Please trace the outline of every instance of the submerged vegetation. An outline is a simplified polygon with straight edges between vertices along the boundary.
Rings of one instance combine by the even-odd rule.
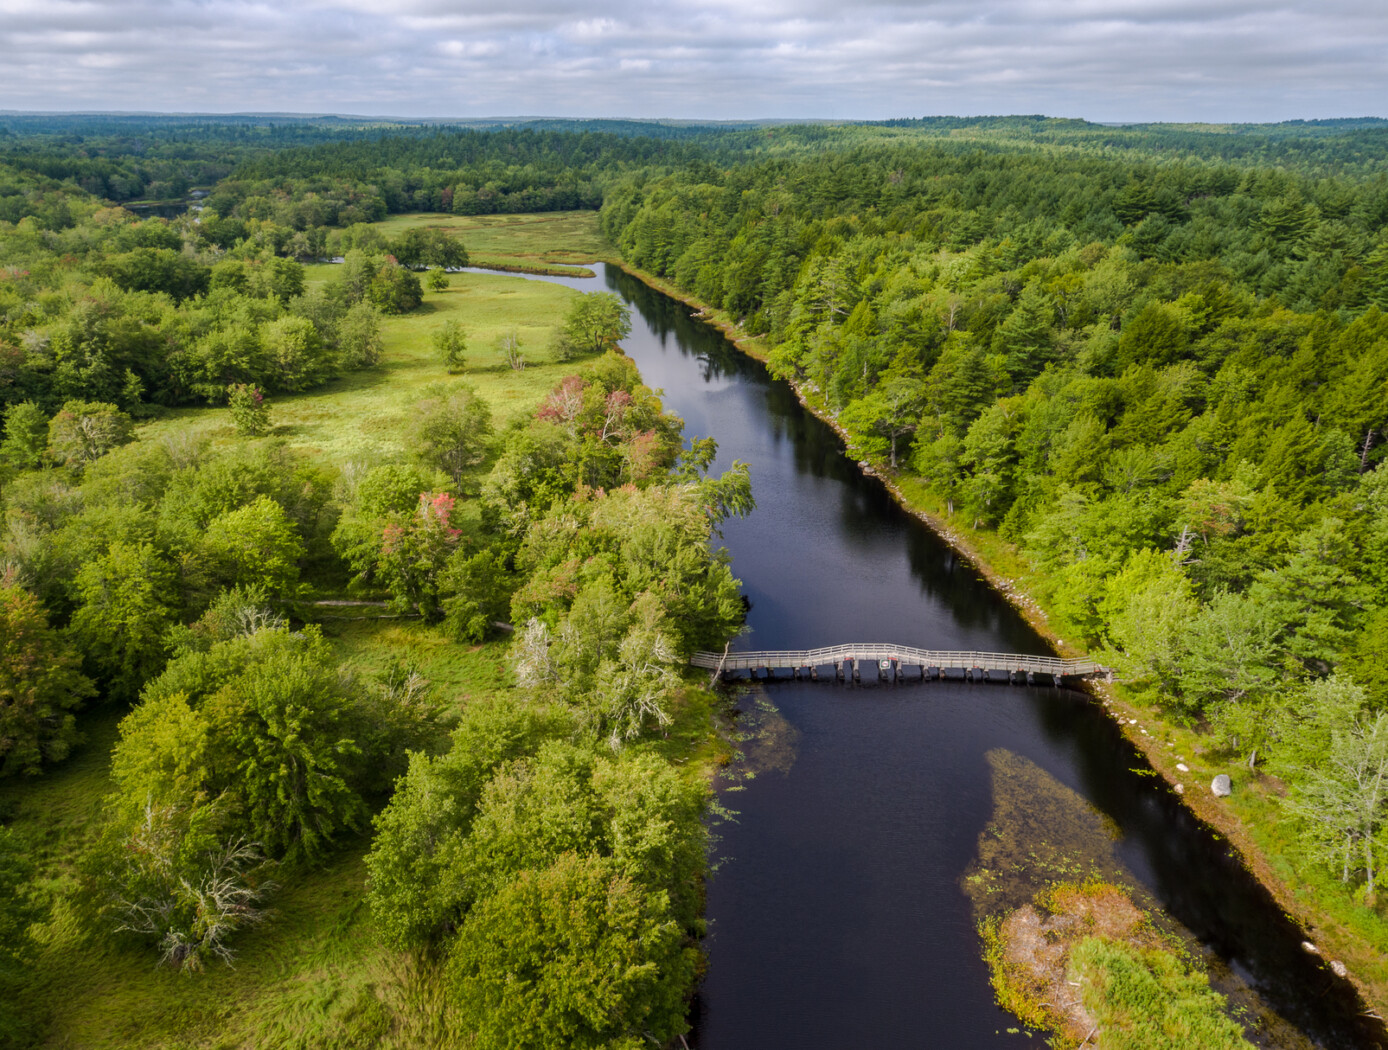
[[[1083,798],[1024,757],[994,749],[986,754],[991,773],[994,812],[979,837],[977,859],[961,883],[973,906],[997,1001],[1029,1027],[1052,1033],[1052,1045],[1144,1048],[1249,1047],[1245,1032],[1262,1044],[1296,1049],[1311,1044],[1263,1004],[1247,983],[1162,910],[1117,856],[1117,828]]]

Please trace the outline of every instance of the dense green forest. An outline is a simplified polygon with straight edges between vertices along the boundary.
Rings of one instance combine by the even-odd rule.
[[[483,1046],[633,1046],[676,1038],[698,967],[706,786],[671,763],[665,735],[696,699],[677,668],[693,649],[719,647],[738,628],[743,604],[715,536],[720,518],[751,506],[746,471],[710,480],[711,445],[681,450],[681,430],[614,347],[624,328],[615,304],[581,299],[552,344],[556,359],[585,358],[525,419],[496,428],[487,402],[455,378],[416,405],[404,456],[363,469],[322,462],[266,436],[264,395],[301,394],[380,365],[383,330],[426,299],[418,271],[466,264],[466,246],[424,226],[387,237],[371,222],[417,210],[465,215],[594,208],[621,259],[722,312],[873,461],[927,491],[962,526],[1000,536],[1022,553],[1057,632],[1118,666],[1126,692],[1276,784],[1269,840],[1372,945],[1384,943],[1379,887],[1388,847],[1388,350],[1388,128],[1373,120],[1263,126],[1118,128],[1041,118],[938,119],[835,126],[691,127],[604,122],[482,129],[323,120],[0,118],[0,501],[0,777],[40,781],[67,758],[92,710],[124,711],[98,827],[78,863],[35,880],[36,844],[0,826],[0,982],[19,990],[45,914],[188,971],[228,958],[281,892],[369,828],[370,908],[385,945],[439,963],[449,1016]],[[460,645],[514,623],[518,692],[450,709],[404,664],[367,679],[343,672],[305,596],[377,599]],[[239,437],[141,439],[143,421],[231,401]],[[199,207],[173,219],[138,219],[119,202],[182,196],[206,189]],[[0,1031],[37,1038],[34,1018],[0,1007]],[[341,255],[330,279],[308,281],[303,261]],[[465,369],[466,345],[439,339],[449,372]],[[516,971],[534,975],[525,997],[507,991]]]
[[[729,314],[746,333],[765,336],[772,363],[845,427],[863,453],[924,482],[966,526],[997,531],[1031,560],[1040,599],[1063,635],[1109,655],[1133,689],[1289,786],[1280,814],[1296,854],[1319,861],[1372,910],[1385,853],[1381,773],[1388,769],[1388,466],[1388,176],[1355,174],[1366,130],[1335,138],[1262,136],[1253,164],[1180,156],[1197,138],[1152,133],[1139,160],[1054,147],[992,153],[956,143],[866,145],[706,172],[629,178],[607,193],[602,221],[626,259]],[[1333,176],[1303,171],[1309,154],[1336,157]]]
[[[344,180],[373,184],[370,193],[392,212],[423,208],[467,213],[597,207],[602,200],[591,185],[622,167],[673,157],[692,158],[672,147],[677,140],[709,140],[721,126],[607,120],[526,122],[515,128],[494,121],[442,126],[435,122],[298,117],[145,117],[110,115],[0,115],[0,164],[74,186],[96,197],[122,203],[183,198],[191,189],[209,190],[235,171],[237,179],[220,188],[238,201],[255,190],[240,183],[266,183],[297,196],[340,188]],[[440,191],[461,182],[458,208],[439,202]],[[518,190],[528,190],[532,197],[510,199]],[[311,180],[331,174],[326,184]]]

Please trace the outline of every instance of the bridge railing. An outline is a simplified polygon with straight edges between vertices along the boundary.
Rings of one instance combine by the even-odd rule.
[[[890,660],[899,664],[954,669],[1030,672],[1069,677],[1078,677],[1107,672],[1107,668],[1092,660],[1066,659],[1050,656],[968,651],[936,651],[901,645],[874,643],[854,643],[806,650],[732,652],[725,654],[703,652],[695,653],[690,662],[694,666],[711,670],[736,670],[770,668],[799,668],[838,664],[846,661],[861,662]]]

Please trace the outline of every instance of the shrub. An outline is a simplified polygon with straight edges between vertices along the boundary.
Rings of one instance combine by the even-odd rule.
[[[237,931],[262,922],[267,917],[261,902],[276,886],[265,877],[268,867],[257,843],[225,837],[220,828],[220,807],[213,805],[191,809],[147,804],[127,827],[112,826],[87,863],[90,881],[100,895],[96,910],[116,933],[131,933],[157,944],[161,963],[186,971],[202,971],[208,962],[219,959],[230,965],[234,953],[228,942]]]
[[[256,386],[248,384],[232,384],[227,388],[230,413],[238,433],[247,437],[258,437],[268,432],[270,428],[269,412],[262,393]]]
[[[1073,948],[1070,958],[1071,979],[1080,982],[1084,1006],[1103,1031],[1103,1046],[1112,1050],[1183,1050],[1194,1046],[1207,1050],[1245,1050],[1249,1046],[1239,1025],[1223,1014],[1225,998],[1212,990],[1204,975],[1187,970],[1173,953],[1154,949],[1147,950],[1099,937],[1089,937]]]

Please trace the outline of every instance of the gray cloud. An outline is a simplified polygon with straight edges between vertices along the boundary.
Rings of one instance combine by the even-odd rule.
[[[0,0],[0,108],[221,112],[283,111],[442,116],[524,114],[709,118],[801,117],[874,118],[942,113],[1045,113],[1101,120],[1260,120],[1383,113],[1388,91],[1388,26],[1381,0],[975,0],[871,0],[848,7],[838,0],[682,0],[656,8],[633,0],[581,5],[570,0],[396,0],[306,0],[284,6],[244,0]]]

